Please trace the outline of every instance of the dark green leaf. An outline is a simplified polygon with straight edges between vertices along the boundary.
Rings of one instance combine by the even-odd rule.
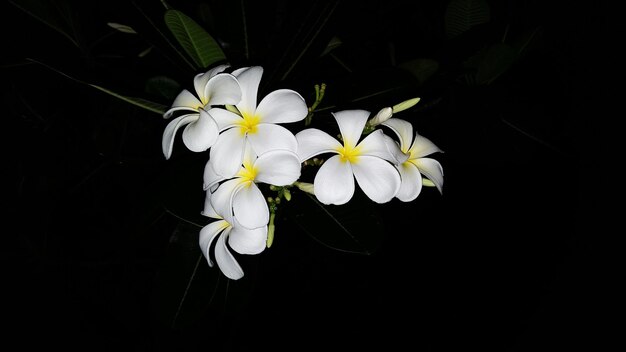
[[[308,235],[325,246],[340,251],[369,255],[375,252],[380,245],[384,233],[382,221],[376,209],[376,205],[361,192],[357,192],[350,202],[342,206],[326,205],[321,204],[315,197],[307,193],[299,192],[294,192],[290,203],[285,208],[297,225]]]
[[[470,82],[480,85],[490,84],[502,74],[507,71],[510,67],[519,57],[519,51],[508,45],[500,42],[481,51],[466,62],[464,66],[475,69],[475,73],[470,80]]]
[[[164,76],[156,76],[147,80],[145,89],[147,93],[159,96],[169,101],[173,101],[177,95],[181,90],[180,84],[174,80],[168,77]]]
[[[124,96],[107,89],[94,84],[87,84],[90,86],[108,94],[127,102],[134,105],[142,108],[162,115],[167,109],[167,106],[149,101],[143,98],[131,97]]]
[[[51,66],[33,59],[27,58],[28,61],[36,63],[41,65],[67,78],[76,82],[90,86],[96,89],[122,100],[134,105],[145,109],[162,115],[167,109],[167,106],[146,100],[146,99],[134,97],[128,97],[114,92],[110,90],[103,87],[80,80],[69,75]]]
[[[488,4],[485,0],[452,0],[448,5],[445,14],[445,30],[448,38],[452,38],[461,34],[467,31],[471,28],[477,25],[489,22],[490,18],[490,8]]]
[[[218,44],[203,28],[190,18],[181,12],[176,10],[168,10],[165,14],[165,22],[169,29],[180,44],[187,53],[200,68],[206,68],[219,61],[227,60],[224,53]]]
[[[398,67],[405,69],[415,76],[421,85],[439,70],[439,65],[436,61],[429,59],[415,59],[398,65]]]
[[[342,45],[342,41],[337,37],[332,37],[331,39],[324,50],[320,56],[323,56],[329,53],[333,50],[337,48]]]

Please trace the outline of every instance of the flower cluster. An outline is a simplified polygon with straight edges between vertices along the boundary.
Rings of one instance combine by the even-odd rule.
[[[295,135],[280,124],[303,121],[310,111],[301,95],[292,90],[282,89],[271,92],[257,104],[258,87],[263,73],[262,67],[247,67],[224,73],[229,66],[222,65],[194,77],[195,96],[185,89],[178,95],[164,116],[167,120],[180,111],[185,112],[171,121],[164,131],[162,146],[165,157],[170,159],[177,130],[185,125],[182,137],[184,145],[193,152],[210,151],[204,174],[205,206],[202,214],[217,220],[201,229],[199,239],[200,247],[210,266],[214,266],[209,251],[215,239],[214,258],[222,272],[230,279],[239,279],[245,274],[229,249],[241,254],[259,254],[268,246],[268,226],[271,222],[268,202],[257,184],[262,183],[272,186],[284,186],[297,185],[299,189],[312,193],[321,203],[339,205],[349,202],[355,192],[355,182],[373,202],[384,203],[396,198],[405,202],[413,200],[420,194],[423,185],[436,186],[441,192],[443,184],[443,171],[439,162],[425,156],[440,151],[430,140],[415,133],[409,122],[391,116],[417,103],[416,99],[382,110],[369,120],[370,112],[363,110],[347,110],[333,113],[341,134],[340,141],[322,130],[311,128],[303,130]],[[302,164],[321,154],[335,154],[323,162],[311,184],[299,182]],[[397,140],[385,134],[379,126],[385,126],[395,133]]]

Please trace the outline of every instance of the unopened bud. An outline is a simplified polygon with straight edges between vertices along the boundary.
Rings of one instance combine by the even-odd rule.
[[[314,194],[314,185],[310,183],[302,182],[295,182],[294,185],[299,189],[304,192],[311,194]]]
[[[373,118],[369,120],[367,124],[372,127],[376,126],[388,120],[393,115],[392,108],[388,107],[381,109]]]
[[[408,109],[412,107],[418,103],[418,102],[422,99],[418,97],[416,98],[410,99],[402,102],[393,106],[393,110],[392,108],[394,114]]]

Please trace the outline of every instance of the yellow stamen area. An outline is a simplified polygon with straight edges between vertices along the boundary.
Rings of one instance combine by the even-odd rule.
[[[253,134],[257,132],[258,128],[257,128],[260,121],[260,119],[258,116],[245,113],[242,114],[243,119],[242,121],[238,123],[240,130],[241,134],[244,135],[249,134]]]
[[[257,175],[258,171],[255,167],[247,162],[244,162],[244,167],[238,172],[237,177],[239,177],[240,178],[242,183],[246,183],[246,187],[249,187],[254,182]]]
[[[341,146],[343,147],[337,149],[338,154],[339,153],[341,163],[342,162],[347,162],[354,163],[358,162],[358,159],[360,155],[360,149],[358,146],[354,147],[351,147],[351,144],[346,141],[344,141],[344,146]]]

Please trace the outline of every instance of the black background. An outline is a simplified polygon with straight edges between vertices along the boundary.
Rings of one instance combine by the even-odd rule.
[[[187,87],[196,72],[186,67],[149,31],[142,39],[113,31],[106,22],[120,22],[138,29],[150,28],[139,8],[159,22],[164,9],[158,1],[132,3],[98,2],[69,2],[78,47],[10,2],[2,4],[2,65],[4,136],[8,136],[4,162],[11,189],[9,220],[2,251],[5,334],[24,347],[37,345],[94,350],[223,350],[284,347],[403,348],[430,351],[471,349],[510,351],[575,349],[594,346],[604,339],[595,329],[601,324],[606,277],[592,256],[600,227],[590,216],[597,203],[597,185],[604,183],[593,156],[604,153],[604,147],[593,145],[598,107],[588,108],[589,101],[607,89],[593,80],[605,70],[592,60],[602,54],[597,39],[605,24],[602,3],[544,5],[542,1],[490,1],[492,20],[460,38],[447,40],[442,27],[446,3],[386,1],[293,4],[286,1],[246,2],[249,50],[247,59],[242,40],[240,3],[170,1],[170,5],[190,15],[221,41],[234,66],[264,65],[264,92],[279,88],[296,88],[310,103],[313,83],[328,83],[327,105],[375,110],[418,95],[423,99],[418,107],[402,114],[446,152],[436,156],[446,172],[443,196],[428,188],[412,204],[395,201],[379,208],[386,228],[381,246],[370,256],[337,252],[316,242],[285,217],[278,220],[275,246],[254,258],[240,257],[246,278],[228,284],[228,296],[223,278],[212,305],[175,327],[158,313],[169,265],[176,261],[196,263],[197,248],[184,248],[191,257],[171,253],[183,247],[181,236],[198,233],[164,210],[160,193],[184,162],[195,163],[199,179],[206,155],[192,155],[177,141],[173,158],[165,162],[160,151],[161,134],[167,122],[155,114],[136,108],[28,60],[33,58],[87,82],[93,82],[125,94],[154,98],[143,89],[147,78],[166,74]],[[468,86],[458,79],[464,61],[488,43],[498,42],[508,24],[511,38],[540,28],[530,50],[490,86]],[[393,64],[424,57],[439,61],[441,71],[427,84],[350,104],[351,90],[402,81]],[[310,50],[319,53],[304,56],[286,80],[280,80],[298,37],[298,25],[331,8],[332,13]],[[332,35],[344,42],[334,53],[343,63],[317,56]],[[200,263],[196,276],[216,278],[215,271]],[[189,207],[201,209],[202,191],[189,196]],[[136,58],[149,41],[158,47],[144,59]],[[199,283],[189,288],[208,293]],[[591,223],[596,230],[582,230]]]

